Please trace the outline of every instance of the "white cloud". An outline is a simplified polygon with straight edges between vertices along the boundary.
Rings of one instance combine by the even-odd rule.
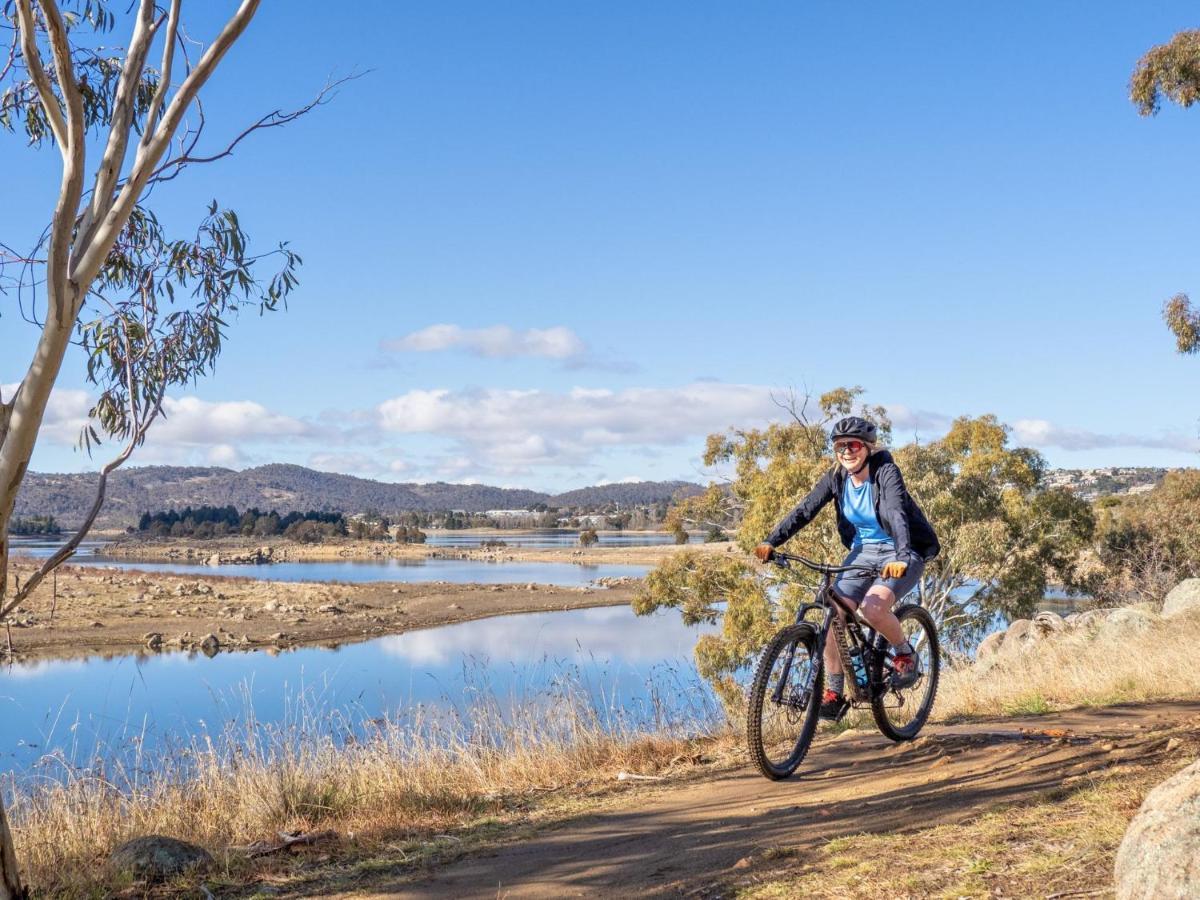
[[[1055,447],[1070,451],[1078,451],[1124,447],[1174,450],[1188,452],[1200,452],[1200,440],[1180,434],[1138,435],[1121,433],[1115,434],[1098,433],[1079,428],[1060,426],[1043,419],[1018,419],[1012,426],[1016,442],[1036,447]]]
[[[467,329],[451,324],[437,324],[395,339],[383,341],[381,345],[384,350],[398,352],[429,352],[458,349],[480,356],[491,358],[533,357],[564,360],[582,357],[586,352],[586,345],[571,329],[561,326],[543,329],[516,330],[503,324],[479,329]]]
[[[165,398],[163,406],[163,417],[151,427],[150,435],[153,441],[160,444],[208,445],[250,440],[267,441],[290,437],[314,436],[313,426],[301,420],[272,412],[257,402],[251,401],[208,402],[189,396],[180,398]]]
[[[324,452],[312,453],[308,458],[307,465],[312,468],[322,471],[336,473],[362,475],[378,475],[383,471],[384,467],[382,460],[378,457],[368,454],[353,452],[342,453]]]
[[[236,467],[241,461],[241,456],[237,449],[230,444],[222,443],[209,448],[206,455],[208,463],[215,466]]]
[[[54,388],[51,393],[46,408],[40,433],[40,437],[59,443],[74,445],[77,442],[93,402],[87,390]],[[18,383],[0,385],[0,394],[6,402],[10,401],[18,388]]]
[[[915,410],[903,404],[887,404],[886,408],[888,415],[892,422],[894,431],[914,431],[923,434],[941,434],[948,430],[954,418],[945,414],[923,410]]]
[[[606,448],[646,445],[677,445],[729,427],[761,424],[779,415],[766,387],[704,382],[673,388],[634,388],[621,391],[576,389],[565,392],[491,389],[468,391],[412,390],[377,406],[379,426],[387,432],[406,434],[431,434],[454,440],[475,471],[520,472],[537,465],[568,465],[589,462],[596,453]]]

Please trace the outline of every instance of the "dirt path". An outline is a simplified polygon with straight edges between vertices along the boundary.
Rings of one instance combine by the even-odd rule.
[[[960,726],[932,726],[913,744],[893,745],[875,732],[853,731],[817,741],[800,778],[771,784],[746,768],[682,786],[634,787],[622,808],[580,818],[526,840],[497,847],[419,876],[403,872],[402,866],[338,890],[309,881],[302,894],[345,897],[496,898],[626,897],[652,895],[725,896],[723,884],[749,867],[747,859],[777,846],[801,855],[840,835],[898,830],[965,821],[996,805],[1019,802],[1085,780],[1089,773],[1168,751],[1164,730],[1200,725],[1200,702],[1074,711],[1029,719],[1010,719]],[[1180,748],[1178,738],[1170,752],[1198,752],[1200,743]],[[388,871],[382,860],[374,872]]]

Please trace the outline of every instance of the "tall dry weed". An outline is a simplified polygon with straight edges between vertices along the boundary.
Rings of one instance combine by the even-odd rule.
[[[1200,697],[1200,668],[1196,658],[1200,640],[1200,615],[1156,619],[1127,614],[1124,619],[1048,637],[1018,650],[1004,650],[980,664],[959,665],[944,671],[934,718],[941,721],[966,716],[996,716],[1071,707]]]
[[[667,697],[681,686],[660,683],[651,690],[650,708],[631,716],[612,698],[598,698],[568,677],[521,703],[508,704],[481,688],[470,692],[471,702],[447,707],[417,707],[402,719],[372,718],[324,708],[307,697],[297,698],[280,724],[264,727],[248,711],[216,736],[200,736],[179,749],[76,769],[57,758],[58,772],[37,780],[27,773],[9,780],[6,799],[25,876],[41,893],[81,895],[118,884],[103,862],[123,840],[147,834],[167,834],[205,846],[221,859],[224,850],[290,830],[333,829],[365,841],[417,838],[502,812],[508,799],[600,778],[609,781],[618,770],[655,771],[673,758],[693,752],[696,742],[724,726],[714,701],[697,696]]]

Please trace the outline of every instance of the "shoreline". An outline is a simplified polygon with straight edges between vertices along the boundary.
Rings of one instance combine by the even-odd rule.
[[[639,546],[605,546],[602,537],[599,544],[586,548],[575,546],[540,548],[509,546],[497,548],[462,547],[363,541],[342,541],[318,544],[305,544],[279,538],[227,537],[201,541],[173,539],[117,539],[95,556],[97,560],[111,559],[125,561],[169,561],[203,564],[218,556],[223,564],[242,562],[286,562],[406,559],[455,559],[495,562],[570,562],[590,565],[609,564],[654,565],[666,557],[685,550],[701,550],[705,552],[739,552],[733,542],[643,545]],[[482,539],[503,540],[503,531],[474,531]]]
[[[98,565],[61,565],[10,618],[7,630],[0,634],[0,656],[14,662],[184,650],[203,651],[205,640],[215,652],[262,650],[271,652],[302,647],[337,645],[501,615],[568,610],[629,604],[642,579],[615,579],[603,585],[575,587],[535,583],[359,582],[270,580],[270,562],[261,567],[263,577],[223,575],[215,565],[209,573],[164,573],[137,570],[136,560],[197,563],[197,543],[157,542],[158,557],[118,556],[121,568],[102,565],[107,555],[95,558]],[[735,552],[729,544],[572,549],[519,550],[498,559],[481,552],[411,545],[423,558],[651,565],[684,548],[704,548],[709,552]],[[383,554],[343,555],[346,546],[307,547],[258,544],[272,547],[271,558],[292,562],[384,558]],[[206,542],[200,553],[245,552],[254,540]],[[13,555],[9,574],[23,581],[41,564],[37,559]],[[450,554],[429,554],[427,550],[450,550]]]

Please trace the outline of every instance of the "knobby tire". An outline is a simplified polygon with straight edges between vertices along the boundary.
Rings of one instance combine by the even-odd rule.
[[[818,723],[818,713],[824,678],[823,666],[816,653],[818,641],[815,629],[809,623],[800,623],[782,629],[766,647],[757,667],[748,699],[746,730],[750,756],[761,774],[773,781],[789,778],[802,762],[809,748]],[[771,710],[786,719],[791,717],[771,700],[774,688],[771,678],[775,665],[794,644],[797,653],[788,676],[788,684],[797,683],[803,676],[801,654],[806,654],[808,664],[818,666],[808,703],[804,709],[795,711],[795,736],[790,754],[777,762],[770,756],[771,734],[764,740],[764,710]],[[786,740],[792,741],[790,732]]]
[[[895,611],[903,629],[907,622],[910,629],[914,626],[924,633],[924,640],[928,642],[928,659],[923,677],[910,687],[899,692],[906,703],[916,701],[920,704],[907,723],[899,726],[891,713],[897,700],[897,693],[889,689],[871,702],[873,716],[880,731],[891,740],[898,742],[913,740],[927,721],[935,701],[940,673],[940,651],[936,626],[928,611],[919,606],[905,605]],[[881,657],[875,661],[874,681],[888,677],[889,673],[884,670]],[[906,635],[917,634],[917,630],[906,630]]]

